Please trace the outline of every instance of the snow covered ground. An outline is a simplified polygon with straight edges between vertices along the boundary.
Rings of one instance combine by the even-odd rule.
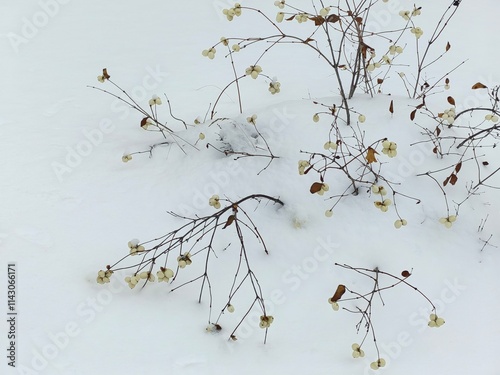
[[[152,159],[141,153],[125,164],[121,155],[143,150],[163,139],[158,133],[146,132],[139,127],[142,116],[111,97],[86,86],[112,87],[95,79],[103,69],[138,102],[145,105],[152,95],[169,96],[174,115],[190,123],[203,118],[220,91],[232,79],[231,66],[221,51],[213,61],[200,54],[224,36],[248,37],[264,28],[261,19],[248,13],[229,23],[221,13],[233,3],[224,0],[179,2],[153,0],[116,2],[43,0],[24,2],[0,2],[1,81],[0,102],[0,303],[7,309],[8,264],[16,263],[16,368],[9,367],[9,316],[5,313],[1,331],[4,353],[1,373],[14,374],[232,374],[373,374],[370,363],[378,358],[371,338],[366,339],[364,359],[352,359],[351,343],[360,342],[364,332],[355,333],[359,316],[341,309],[335,313],[327,302],[339,283],[357,291],[371,291],[371,281],[337,266],[334,262],[399,274],[403,270],[413,270],[409,281],[432,300],[446,324],[438,329],[428,328],[429,305],[418,293],[402,285],[383,292],[384,307],[377,296],[371,313],[381,355],[388,364],[380,371],[390,374],[454,373],[500,374],[497,345],[500,336],[498,267],[500,239],[498,190],[484,189],[461,206],[458,220],[448,229],[438,222],[447,213],[442,194],[429,178],[415,176],[442,165],[425,144],[409,147],[423,136],[408,116],[417,101],[408,99],[397,77],[374,99],[360,93],[350,102],[352,107],[366,115],[365,132],[370,139],[386,137],[398,143],[398,158],[379,157],[407,194],[422,199],[420,204],[404,199],[398,206],[409,225],[396,230],[394,210],[383,213],[373,207],[374,197],[365,190],[338,203],[329,219],[323,213],[333,205],[328,194],[341,194],[348,186],[345,180],[325,178],[331,190],[322,197],[308,192],[317,175],[298,175],[297,162],[307,157],[299,151],[321,151],[328,138],[329,120],[323,116],[317,124],[311,118],[319,110],[312,100],[331,104],[338,95],[332,71],[321,64],[313,53],[288,45],[260,61],[267,75],[279,77],[281,93],[270,96],[268,79],[242,80],[243,114],[238,113],[236,90],[230,89],[219,105],[218,116],[232,119],[210,126],[208,122],[186,129],[170,117],[166,105],[159,106],[159,115],[185,139],[195,144],[201,131],[207,137],[196,144],[199,150],[186,146],[187,155],[176,146],[155,148]],[[96,284],[97,271],[128,254],[127,242],[135,237],[144,242],[167,233],[186,223],[167,211],[189,216],[214,214],[208,202],[213,193],[234,201],[254,193],[279,197],[286,205],[247,202],[245,206],[266,242],[269,256],[250,238],[249,254],[270,315],[275,317],[264,345],[264,330],[259,328],[260,309],[253,309],[236,333],[237,341],[227,340],[254,297],[243,290],[235,302],[235,313],[222,315],[221,332],[207,333],[208,297],[198,304],[199,281],[171,293],[170,288],[199,275],[203,258],[197,256],[173,284],[160,283],[130,290],[124,279],[131,271],[116,271],[108,285]],[[469,61],[450,75],[451,90],[431,97],[428,102],[447,109],[446,96],[452,95],[460,108],[488,104],[483,92],[469,90],[473,83],[500,84],[499,53],[494,47],[499,6],[494,0],[464,1],[440,42],[453,45],[448,55],[429,72],[429,79],[439,76],[465,59]],[[215,317],[225,305],[240,252],[231,226],[215,242],[218,258],[211,259]],[[235,147],[248,147],[249,127],[246,117],[253,115],[277,159],[258,175],[268,160],[254,157],[236,160],[204,146],[218,143],[221,136]],[[422,4],[422,29],[431,24],[447,4]],[[474,169],[463,169],[458,185],[446,191],[457,200],[465,193],[465,181],[475,178]],[[390,27],[401,20],[380,1],[378,25]],[[235,63],[241,71],[256,59],[250,51],[242,51]],[[413,9],[413,1],[389,0],[393,9]],[[252,5],[275,14],[273,1],[257,0]],[[492,172],[500,160],[494,149],[486,152]],[[432,126],[430,118],[419,116],[418,125]],[[391,99],[396,106],[393,116],[388,110]]]

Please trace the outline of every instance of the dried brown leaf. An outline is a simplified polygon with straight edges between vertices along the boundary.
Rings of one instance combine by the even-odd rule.
[[[315,25],[315,26],[319,26],[323,24],[325,22],[325,18],[319,15],[313,17],[309,17],[310,20],[314,21]]]
[[[460,172],[462,166],[462,162],[459,162],[455,167],[455,173],[459,173],[459,170]]]
[[[221,229],[224,229],[229,226],[233,223],[235,219],[235,215],[230,215],[227,220],[223,228]]]
[[[451,179],[449,181],[451,185],[455,185],[458,180],[458,176],[456,174],[452,173],[449,178]]]
[[[310,190],[311,193],[314,194],[321,190],[323,186],[323,183],[319,182],[316,182],[311,185]]]
[[[370,163],[377,162],[376,157],[375,155],[378,154],[376,150],[371,147],[369,147],[367,151],[366,159],[368,163]]]
[[[455,101],[453,97],[449,96],[447,98],[448,103],[454,106],[455,106]]]
[[[401,275],[406,278],[412,275],[411,274],[409,271],[405,270],[403,271],[402,271]]]
[[[483,89],[488,87],[483,84],[479,82],[478,82],[472,86],[472,89]]]
[[[334,302],[336,302],[342,297],[346,290],[346,288],[344,285],[340,284],[339,284],[336,290],[334,295],[331,297],[331,301]]]
[[[446,186],[450,180],[450,177],[452,176],[449,176],[444,180],[443,185],[444,186]]]
[[[339,16],[335,14],[333,14],[329,15],[326,19],[326,22],[336,23],[337,22],[341,19],[340,18]]]
[[[416,112],[417,110],[416,109],[414,110],[410,113],[410,119],[412,122],[415,118]]]

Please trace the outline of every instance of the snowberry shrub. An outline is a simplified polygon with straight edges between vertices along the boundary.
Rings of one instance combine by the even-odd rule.
[[[256,245],[261,246],[265,254],[269,253],[265,240],[244,207],[250,201],[268,201],[280,206],[284,204],[280,199],[261,194],[253,194],[233,202],[213,194],[207,203],[217,211],[209,216],[191,218],[183,217],[171,212],[173,216],[186,221],[184,225],[158,238],[144,242],[134,239],[128,242],[129,253],[112,265],[107,265],[105,270],[99,270],[96,280],[99,284],[109,283],[114,272],[120,270],[129,270],[130,274],[124,278],[131,290],[140,284],[144,285],[156,282],[173,284],[178,278],[186,280],[170,291],[174,291],[186,285],[197,281],[201,283],[198,301],[200,303],[208,288],[209,306],[207,331],[220,331],[222,317],[225,312],[233,313],[237,307],[233,303],[234,297],[249,289],[253,290],[253,295],[247,305],[238,307],[247,312],[229,335],[229,339],[237,340],[236,332],[254,306],[258,306],[262,313],[259,326],[265,330],[265,343],[268,329],[274,321],[274,317],[267,314],[265,302],[258,277],[251,268],[251,253],[246,249]],[[220,251],[214,243],[224,229],[234,230],[240,253],[237,262],[228,274],[228,297],[216,319],[212,318],[213,295],[210,275],[212,274],[210,266]],[[202,265],[200,274],[193,277],[189,269],[196,262]],[[171,260],[174,253],[178,254],[175,260]]]

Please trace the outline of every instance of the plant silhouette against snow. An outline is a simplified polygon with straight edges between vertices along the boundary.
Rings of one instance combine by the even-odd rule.
[[[268,92],[272,95],[280,94],[283,83],[268,76],[264,59],[279,45],[292,45],[310,50],[332,69],[340,96],[339,103],[329,104],[313,101],[321,109],[312,115],[312,121],[317,123],[327,116],[331,123],[321,152],[300,151],[307,156],[298,162],[298,174],[317,173],[318,179],[309,188],[310,193],[322,196],[333,192],[328,183],[337,173],[347,179],[341,190],[327,198],[335,201],[324,213],[331,218],[335,206],[348,195],[358,195],[361,188],[374,197],[373,206],[384,213],[394,209],[396,216],[393,227],[402,228],[408,224],[398,211],[397,202],[400,196],[420,203],[420,199],[401,193],[397,183],[386,177],[380,161],[389,162],[398,156],[398,141],[385,134],[368,141],[363,127],[370,116],[351,107],[350,101],[358,90],[373,96],[381,92],[390,72],[396,69],[401,53],[408,54],[408,45],[403,42],[403,37],[409,34],[415,39],[416,66],[411,66],[415,71],[411,80],[404,73],[399,72],[408,96],[423,101],[409,114],[412,122],[418,110],[438,124],[433,130],[421,125],[427,142],[433,142],[435,156],[455,158],[449,166],[422,174],[431,178],[441,188],[446,204],[446,214],[438,221],[449,229],[457,219],[460,202],[455,213],[451,213],[445,187],[456,183],[463,163],[476,163],[478,174],[477,182],[471,185],[466,199],[476,193],[479,186],[489,187],[487,182],[499,171],[500,167],[484,176],[480,167],[488,165],[477,152],[484,147],[494,148],[496,143],[485,145],[485,140],[499,137],[498,86],[490,90],[491,106],[472,108],[457,112],[453,98],[448,97],[448,105],[436,114],[427,107],[425,99],[438,88],[450,89],[449,74],[464,62],[432,82],[424,78],[426,69],[444,56],[451,48],[449,41],[436,58],[431,56],[431,50],[458,9],[459,1],[448,6],[425,44],[425,32],[416,21],[424,10],[417,6],[399,13],[403,23],[398,28],[376,32],[368,31],[367,26],[374,7],[384,5],[376,0],[345,0],[328,6],[321,0],[313,1],[308,8],[298,7],[284,0],[275,3],[278,12],[270,17],[258,8],[237,4],[223,11],[228,21],[235,21],[251,12],[264,19],[273,31],[265,35],[240,38],[222,36],[219,42],[201,52],[209,60],[216,60],[221,46],[225,48],[234,77],[221,91],[209,110],[212,125],[228,119],[216,118],[218,103],[228,89],[235,84],[238,97],[238,107],[242,114],[243,108],[240,80],[245,79],[257,80],[263,77],[269,80]],[[267,255],[268,249],[262,235],[244,206],[251,201],[267,201],[280,205],[284,204],[280,199],[262,194],[252,194],[233,202],[213,194],[208,203],[216,212],[208,216],[184,217],[171,212],[173,216],[188,222],[162,236],[142,243],[137,240],[128,241],[129,254],[98,272],[96,281],[100,284],[109,283],[115,271],[126,270],[131,272],[125,279],[131,289],[156,281],[174,283],[201,263],[201,273],[174,287],[173,291],[195,282],[201,282],[198,301],[208,292],[209,306],[207,331],[220,331],[222,316],[240,309],[234,297],[248,285],[252,291],[252,299],[243,310],[243,317],[229,335],[232,340],[237,340],[237,330],[254,307],[258,306],[262,312],[259,325],[265,332],[264,343],[274,318],[267,313],[260,283],[251,266],[248,237],[255,239]],[[379,296],[383,304],[382,292],[401,284],[407,285],[426,299],[432,307],[428,326],[441,327],[445,321],[436,314],[436,308],[424,294],[405,280],[412,274],[404,270],[400,277],[380,270],[335,264],[340,267],[353,271],[371,280],[373,284],[371,291],[360,293],[341,284],[328,300],[335,311],[341,309],[360,315],[357,331],[364,327],[365,334],[361,342],[351,345],[353,358],[364,357],[363,345],[371,333],[377,355],[370,368],[378,369],[387,365],[379,350],[372,317],[375,295]],[[233,229],[240,252],[227,296],[215,320],[212,309],[213,298],[210,267],[220,249],[214,244],[222,232]],[[149,110],[137,104],[129,94],[112,81],[105,68],[98,78],[101,83],[109,82],[122,93],[117,95],[101,88],[93,87],[126,103],[142,115],[141,128],[160,132],[166,141],[152,146],[147,152],[151,153],[155,146],[176,143],[184,150],[174,129],[159,120],[157,110],[163,103],[161,98],[154,96],[149,101]],[[206,147],[236,158],[267,157],[270,161],[261,171],[266,169],[276,157],[257,127],[257,114],[246,118],[264,144],[259,151],[254,153],[206,143]],[[236,66],[236,54],[264,45],[250,65],[240,70]],[[459,125],[456,120],[463,115],[485,112],[484,119],[474,126]],[[186,122],[173,116],[170,103],[165,95],[171,117],[188,127]],[[344,307],[347,301],[362,302],[364,306]],[[381,285],[382,276],[393,280],[391,284]],[[389,113],[394,114],[394,100],[390,100]],[[205,138],[205,133],[200,133],[194,146]],[[437,175],[447,172],[444,182],[440,182]],[[133,154],[126,154],[122,160],[128,162]],[[353,297],[342,298],[347,290]],[[377,56],[377,50],[386,52]]]
[[[170,212],[172,216],[188,221],[183,225],[160,237],[141,243],[135,239],[128,242],[129,253],[121,259],[99,271],[96,281],[100,284],[108,283],[114,272],[126,269],[132,273],[124,279],[132,290],[142,282],[142,286],[155,281],[173,283],[178,279],[187,278],[188,269],[194,262],[203,263],[201,274],[190,279],[173,288],[171,292],[197,281],[202,281],[197,302],[201,303],[205,292],[208,290],[209,306],[207,331],[218,331],[222,329],[221,320],[224,312],[234,312],[236,307],[233,303],[234,296],[248,285],[253,292],[253,300],[241,311],[246,311],[240,321],[229,335],[230,339],[237,340],[236,332],[256,304],[262,312],[259,326],[265,330],[264,342],[266,342],[268,330],[275,318],[267,313],[261,286],[257,277],[251,267],[251,253],[249,248],[256,246],[249,243],[248,235],[254,238],[267,255],[269,251],[263,237],[251,217],[243,207],[250,201],[268,201],[283,207],[284,203],[279,199],[263,194],[253,194],[233,202],[215,195],[210,198],[208,204],[218,211],[213,214],[202,217],[187,218]],[[228,251],[232,244],[221,250],[213,243],[222,232],[233,229],[237,239],[239,254],[238,260],[234,266],[235,271],[232,281],[228,281],[229,288],[227,300],[224,304],[216,320],[212,319],[212,310],[213,298],[210,277],[210,265],[222,250]],[[222,200],[227,204],[222,207]]]
[[[424,96],[421,103],[410,114],[411,121],[415,120],[417,111],[434,121],[435,127],[421,126],[422,133],[426,138],[418,143],[432,143],[432,151],[436,157],[448,162],[445,167],[425,172],[418,175],[428,177],[436,184],[443,195],[446,207],[447,215],[439,221],[448,228],[452,227],[457,218],[461,205],[470,198],[481,193],[481,188],[500,189],[498,182],[492,182],[499,171],[500,167],[495,166],[491,169],[489,160],[494,159],[493,153],[498,145],[500,137],[500,99],[498,94],[500,86],[489,87],[477,81],[470,89],[475,90],[487,90],[489,98],[489,105],[466,108],[459,111],[456,108],[456,100],[451,96],[446,97],[446,103],[440,111],[436,113],[427,104]],[[476,177],[466,182],[466,192],[460,201],[455,203],[455,212],[451,213],[450,205],[447,190],[455,187],[460,179],[459,176],[465,165],[475,170]],[[446,84],[450,84],[448,78]]]
[[[339,284],[334,293],[328,300],[334,311],[339,311],[341,304],[343,310],[355,314],[359,314],[360,318],[356,326],[357,334],[363,327],[365,332],[361,342],[352,344],[352,354],[353,358],[362,358],[365,354],[363,347],[368,336],[371,335],[376,352],[376,360],[371,363],[370,367],[375,370],[385,366],[386,362],[381,356],[380,350],[377,341],[374,322],[375,298],[377,294],[383,306],[385,306],[384,300],[382,296],[382,292],[393,288],[401,284],[408,286],[423,297],[431,306],[428,325],[430,327],[441,327],[445,322],[443,318],[437,315],[435,306],[430,299],[415,286],[406,281],[411,275],[411,271],[403,270],[400,277],[387,272],[383,271],[378,268],[370,269],[335,263],[336,266],[355,272],[369,279],[373,284],[372,288],[367,292],[359,292],[351,289],[343,284]],[[387,285],[382,284],[382,277],[388,278],[393,281]],[[349,292],[353,297],[344,297],[345,292]],[[351,307],[352,303],[356,305]]]
[[[359,88],[373,96],[377,86],[379,92],[395,61],[404,50],[398,43],[404,35],[410,32],[416,40],[415,52],[417,59],[415,78],[413,83],[408,80],[405,74],[400,73],[409,96],[414,98],[424,95],[436,86],[423,80],[423,72],[442,57],[451,48],[448,42],[443,53],[428,62],[431,48],[442,34],[459,7],[451,4],[443,13],[425,47],[420,47],[423,30],[415,24],[414,18],[421,14],[421,7],[415,7],[411,10],[399,12],[405,23],[396,29],[374,32],[366,29],[377,0],[356,0],[338,1],[336,5],[327,5],[321,0],[314,1],[307,10],[286,1],[274,1],[278,11],[276,15],[269,15],[257,8],[236,3],[233,8],[222,10],[229,22],[249,13],[257,13],[276,32],[265,35],[244,38],[228,37],[221,37],[219,42],[201,52],[203,56],[214,59],[219,46],[225,47],[230,60],[234,79],[223,88],[215,101],[211,114],[211,119],[215,117],[218,102],[229,87],[235,84],[237,89],[239,109],[243,112],[239,81],[247,76],[256,79],[262,76],[270,79],[269,90],[273,95],[281,91],[281,83],[265,74],[262,59],[278,45],[297,45],[297,48],[307,47],[333,70],[341,101],[336,107],[344,112],[346,124],[351,125],[351,109],[348,102]],[[245,69],[245,74],[238,74],[233,55],[258,44],[264,44],[265,48],[258,53],[254,63]],[[387,44],[381,47],[385,52],[381,57],[377,57],[375,44],[379,45],[381,40]],[[282,23],[299,23],[298,29],[292,32],[286,31],[291,27]],[[380,73],[382,66],[385,72]]]

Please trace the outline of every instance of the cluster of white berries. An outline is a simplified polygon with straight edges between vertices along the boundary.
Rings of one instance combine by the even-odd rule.
[[[384,199],[386,200],[376,201],[374,203],[375,207],[379,208],[382,212],[387,212],[389,207],[392,203],[393,202],[389,199]],[[382,197],[386,195],[387,191],[384,186],[381,186],[373,185],[371,189],[374,194],[380,194],[381,196]]]
[[[379,209],[383,212],[387,212],[389,208],[389,207],[392,203],[393,202],[389,199],[386,199],[382,201],[375,201],[374,203],[375,207]]]
[[[132,160],[132,156],[128,154],[124,155],[122,157],[122,162],[126,163],[131,160]]]
[[[310,163],[308,161],[304,160],[300,160],[298,163],[298,166],[299,174],[302,175],[304,174],[306,167],[307,169],[310,165]]]
[[[326,17],[329,13],[331,8],[329,7],[324,7],[326,8],[322,8],[319,13],[322,17]]]
[[[216,49],[213,47],[211,47],[211,48],[203,50],[202,53],[202,55],[209,58],[210,59],[214,59],[216,53]]]
[[[390,56],[384,55],[383,55],[381,59],[382,62],[386,64],[391,64],[392,60],[388,57]]]
[[[399,219],[394,222],[394,225],[397,230],[398,229],[402,227],[402,226],[406,226],[407,224],[407,220],[403,219]]]
[[[371,72],[375,70],[377,68],[379,68],[383,65],[379,62],[374,62],[376,63],[369,63],[366,68],[369,72]]]
[[[269,85],[269,89],[268,89],[273,95],[280,92],[280,88],[281,84],[277,81],[275,81],[273,80]]]
[[[191,258],[191,254],[188,252],[186,253],[181,255],[177,257],[177,260],[179,268],[185,268],[187,264],[188,265],[192,264]]]
[[[490,121],[495,123],[499,121],[499,117],[495,114],[489,114],[485,115],[485,120]]]
[[[421,9],[420,7],[418,8],[415,7],[412,11],[406,10],[401,10],[399,13],[399,14],[403,19],[408,21],[411,17],[415,17],[421,14]]]
[[[139,281],[140,279],[141,278],[136,275],[129,277],[125,277],[125,280],[130,288],[131,289],[133,289]]]
[[[239,17],[241,14],[241,6],[239,3],[235,3],[234,6],[234,7],[227,9],[223,9],[223,13],[229,21],[232,21],[235,15]]]
[[[436,328],[441,326],[445,323],[444,319],[439,317],[435,314],[430,314],[430,321],[428,322],[428,326],[431,327],[436,327]]]
[[[328,303],[331,304],[332,308],[334,311],[338,311],[339,309],[339,305],[335,300],[334,302],[331,296],[329,299],[328,297]]]
[[[375,185],[372,185],[371,191],[375,194],[380,194],[381,196],[385,196],[387,193],[387,191],[384,186],[380,185],[381,186],[378,186],[374,184]]]
[[[352,345],[353,352],[352,354],[353,358],[360,358],[364,357],[365,353],[364,352],[361,348],[359,344],[355,343],[353,344]]]
[[[325,183],[322,183],[320,190],[316,192],[317,194],[321,196],[324,195],[325,192],[329,191],[329,185]]]
[[[262,71],[262,68],[258,65],[251,65],[250,67],[246,68],[245,73],[246,75],[250,75],[253,79],[256,79]]]
[[[215,209],[219,209],[221,206],[220,199],[218,195],[214,194],[210,199],[209,197],[209,205],[214,207]]]
[[[104,75],[99,75],[97,78],[100,83],[101,81],[101,83],[105,82],[106,78]]]
[[[283,9],[285,6],[285,0],[278,0],[274,2],[274,5],[281,9]]]
[[[161,99],[156,95],[153,95],[151,99],[149,100],[149,104],[150,106],[157,105],[161,105],[162,103]]]
[[[325,143],[323,147],[324,147],[325,150],[331,151],[335,151],[337,148],[338,147],[336,142],[333,142],[329,141]]]
[[[449,124],[451,125],[454,123],[456,114],[455,112],[455,108],[452,107],[452,108],[446,110],[440,115],[441,119],[445,121]]]
[[[263,315],[261,316],[260,317],[260,322],[259,324],[260,328],[269,328],[272,323],[273,323],[274,319],[274,317],[272,316]]]
[[[307,22],[308,18],[307,14],[305,13],[297,13],[299,14],[295,15],[295,20],[299,21],[298,22],[298,23],[302,23]]]
[[[410,18],[410,14],[412,13],[408,10],[401,10],[399,13],[400,16],[405,20],[409,20]]]
[[[133,289],[141,279],[153,282],[155,281],[155,276],[150,273],[151,272],[144,271],[139,274],[134,275],[130,277],[126,277],[125,280],[130,288]]]
[[[158,282],[169,282],[169,281],[174,275],[174,271],[168,268],[160,267],[160,270],[157,272]]]
[[[143,245],[139,245],[139,240],[137,239],[133,239],[128,242],[128,245],[130,252],[131,255],[136,255],[141,252],[145,250],[145,248]]]
[[[222,38],[221,36],[220,41],[224,46],[228,46],[229,42],[229,40],[227,38],[223,37]]]
[[[409,31],[413,34],[414,34],[417,39],[419,39],[423,34],[423,30],[419,27],[414,27]]]
[[[440,217],[439,222],[445,226],[447,228],[451,228],[454,221],[455,223],[456,219],[456,216],[454,215],[449,215],[451,216],[441,218]]]
[[[155,123],[150,119],[152,118],[147,118],[141,125],[141,129],[142,127],[145,131],[146,130],[151,126],[155,126]]]
[[[251,124],[256,125],[257,116],[258,115],[254,114],[251,116],[246,118],[247,122]]]
[[[370,366],[373,370],[378,370],[380,368],[385,366],[386,365],[386,361],[382,358],[379,358],[378,360],[371,363]]]
[[[96,279],[97,283],[102,284],[108,283],[110,282],[110,278],[113,273],[113,271],[108,269],[108,270],[105,271],[103,270],[98,271],[98,275]]]
[[[403,48],[400,46],[395,45],[391,45],[389,48],[389,51],[390,55],[395,55],[396,53],[401,54],[403,52]]]
[[[383,146],[382,152],[391,158],[395,157],[397,154],[397,145],[395,142],[391,142],[391,141],[386,140],[382,142],[382,146]]]
[[[209,323],[207,327],[206,326],[206,331],[211,333],[215,333],[221,330],[222,328],[219,324],[215,323]]]

